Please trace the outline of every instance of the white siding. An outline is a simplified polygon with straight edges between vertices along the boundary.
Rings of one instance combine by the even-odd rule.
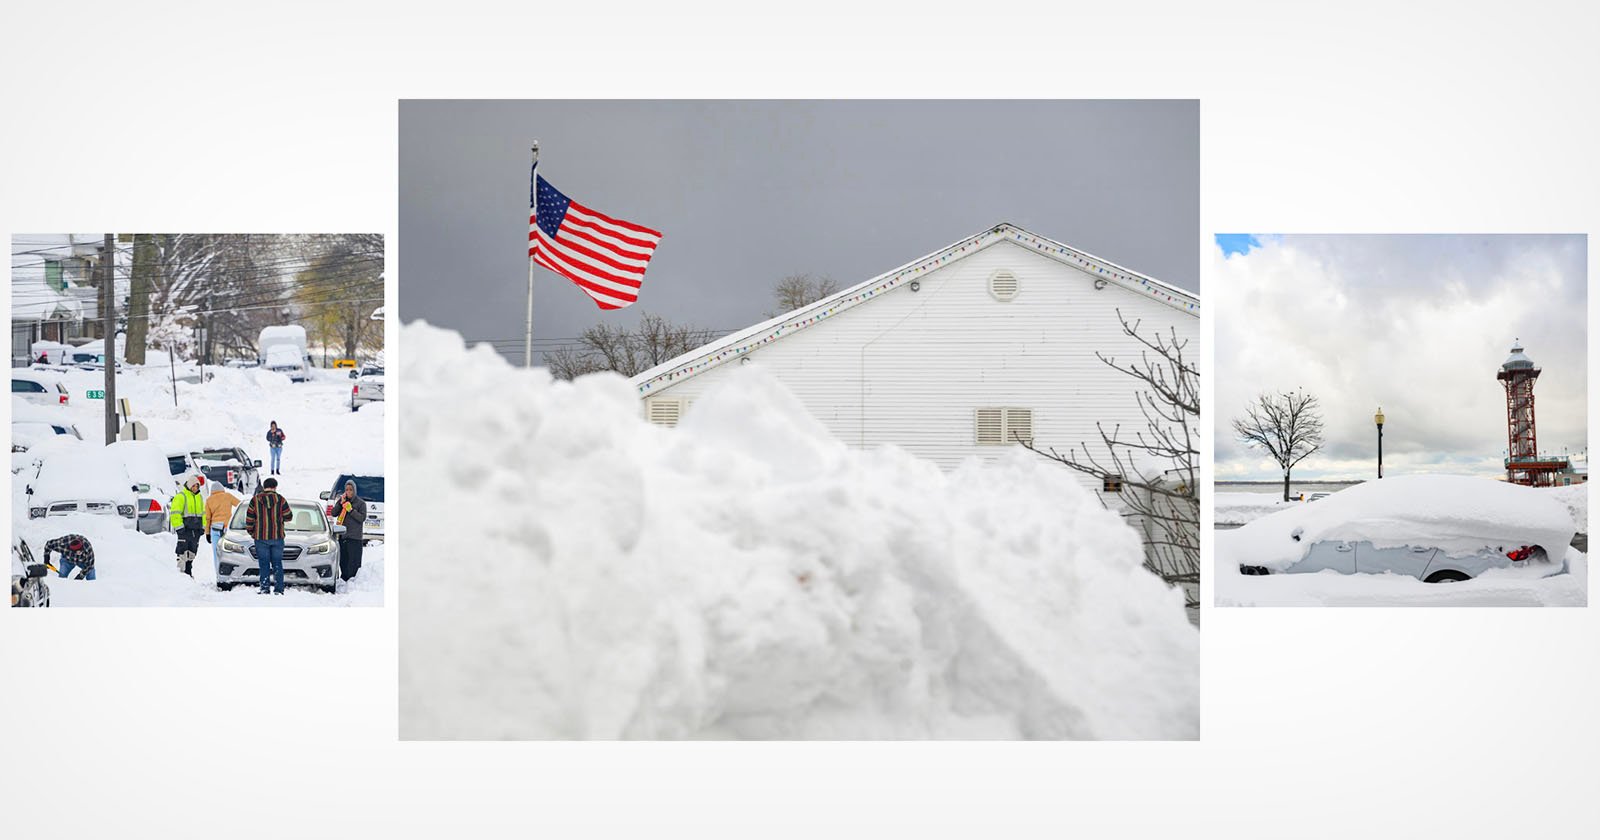
[[[869,447],[891,442],[951,469],[966,457],[996,458],[1005,448],[976,444],[976,410],[988,407],[1030,408],[1036,445],[1062,450],[1087,440],[1099,454],[1097,420],[1109,429],[1120,422],[1126,431],[1143,430],[1145,423],[1135,399],[1137,381],[1100,363],[1096,351],[1125,362],[1139,359],[1140,346],[1121,332],[1116,309],[1131,321],[1143,318],[1143,335],[1175,327],[1180,338],[1191,340],[1187,355],[1198,362],[1198,318],[1111,283],[1096,291],[1093,276],[1019,245],[1003,241],[919,276],[920,290],[914,293],[906,283],[872,301],[788,335],[750,354],[752,360],[778,376],[826,426],[848,444]],[[691,398],[720,382],[739,362],[735,360],[655,391],[649,396]],[[1014,273],[1020,286],[1009,302],[998,301],[989,290],[989,277],[1002,268]]]

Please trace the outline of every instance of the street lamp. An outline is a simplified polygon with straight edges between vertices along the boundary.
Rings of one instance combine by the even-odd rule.
[[[1385,417],[1380,406],[1374,416],[1375,423],[1377,427],[1378,439],[1378,479],[1383,478],[1382,461],[1382,440]]]

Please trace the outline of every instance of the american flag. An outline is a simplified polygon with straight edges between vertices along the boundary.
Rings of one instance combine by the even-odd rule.
[[[570,199],[539,176],[535,165],[532,175],[532,193],[530,200],[529,255],[534,262],[567,278],[580,287],[603,310],[619,309],[636,302],[646,268],[662,236],[660,232],[594,211]]]

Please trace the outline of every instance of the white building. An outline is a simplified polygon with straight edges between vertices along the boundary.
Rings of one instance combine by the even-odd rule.
[[[648,370],[634,379],[649,420],[670,425],[736,364],[754,363],[777,375],[838,438],[858,448],[892,443],[950,469],[967,457],[993,458],[1020,436],[1062,451],[1087,441],[1096,454],[1103,453],[1096,424],[1130,433],[1147,428],[1136,398],[1143,383],[1102,363],[1096,352],[1125,363],[1140,360],[1142,346],[1123,333],[1118,312],[1148,338],[1174,330],[1179,340],[1188,340],[1185,359],[1199,365],[1199,297],[1011,224],[1001,224],[815,303],[733,334]]]

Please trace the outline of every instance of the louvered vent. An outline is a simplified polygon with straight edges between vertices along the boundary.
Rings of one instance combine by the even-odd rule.
[[[649,422],[660,425],[675,427],[678,423],[681,413],[683,404],[681,400],[677,399],[656,398],[648,401],[647,412]]]
[[[1010,301],[1017,295],[1019,287],[1018,278],[1008,270],[998,270],[990,277],[990,292],[998,301]]]
[[[1005,429],[1004,442],[1008,443],[1025,442],[1031,443],[1033,439],[1033,429],[1031,409],[1019,408],[1005,409]]]
[[[976,444],[981,445],[1000,445],[1004,443],[1003,428],[1003,410],[999,408],[978,408],[976,412]]]
[[[1033,440],[1032,409],[1022,408],[979,408],[975,410],[976,432],[975,438],[978,445],[1003,445]]]

